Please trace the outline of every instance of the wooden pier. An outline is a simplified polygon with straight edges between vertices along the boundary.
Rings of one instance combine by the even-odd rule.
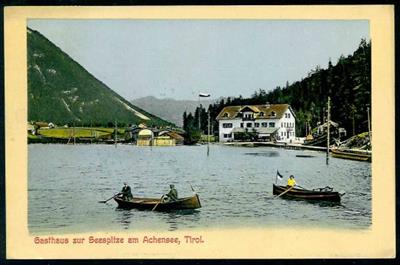
[[[325,147],[313,146],[309,146],[300,144],[286,143],[263,142],[262,142],[228,142],[223,144],[228,146],[249,147],[260,147],[264,146],[280,148],[295,150],[309,150],[322,151],[326,151],[327,148]]]

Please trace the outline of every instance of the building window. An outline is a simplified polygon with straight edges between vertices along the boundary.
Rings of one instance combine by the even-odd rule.
[[[271,116],[275,117],[276,115],[276,114],[273,110],[271,113]]]
[[[252,123],[247,123],[246,126],[247,128],[252,127]]]
[[[288,118],[290,118],[290,113],[287,114]]]
[[[270,122],[269,125],[269,127],[275,127],[275,123],[274,122]]]
[[[225,113],[224,112],[223,117],[229,117],[229,113]]]
[[[231,123],[223,123],[223,128],[232,128],[233,126],[233,124]]]
[[[224,134],[224,138],[231,138],[232,136],[231,132],[230,134]]]
[[[255,127],[260,127],[260,124],[259,123],[255,123]]]
[[[264,112],[260,112],[259,116],[263,117],[264,116]]]
[[[243,128],[244,124],[242,123],[240,123],[240,127]]]
[[[260,124],[262,125],[260,126],[264,127],[268,127],[268,123],[266,122],[264,122]]]

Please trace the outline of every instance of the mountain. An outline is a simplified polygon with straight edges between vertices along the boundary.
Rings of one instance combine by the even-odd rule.
[[[137,106],[162,118],[170,121],[179,126],[183,126],[183,114],[186,110],[186,112],[194,112],[199,105],[199,101],[195,100],[177,100],[168,98],[166,99],[159,99],[155,97],[151,96],[131,100],[131,103]],[[200,102],[204,108],[208,108],[208,106],[214,102],[213,100],[201,100]]]
[[[27,28],[28,59],[28,121],[43,121],[52,122],[59,125],[70,124],[102,126],[110,125],[117,121],[119,125],[137,124],[144,123],[150,126],[162,126],[171,125],[171,123],[157,117],[127,101],[96,78],[54,44],[37,31]]]

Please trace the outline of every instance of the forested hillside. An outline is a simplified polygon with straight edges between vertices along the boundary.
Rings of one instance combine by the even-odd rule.
[[[223,107],[233,105],[262,104],[268,102],[272,104],[287,103],[291,105],[297,116],[296,123],[296,135],[301,136],[305,136],[305,126],[308,121],[312,128],[324,120],[326,115],[326,107],[328,95],[331,99],[331,119],[347,130],[348,136],[363,132],[368,131],[367,112],[367,107],[371,108],[371,43],[363,39],[358,48],[353,54],[346,57],[341,56],[335,66],[329,60],[329,65],[327,69],[322,69],[318,66],[309,73],[307,77],[291,84],[287,83],[285,87],[277,87],[272,90],[266,89],[260,89],[253,94],[250,98],[234,97],[229,97],[218,102],[210,106],[212,120],[214,124],[213,128],[218,128],[218,124],[215,118]],[[198,108],[194,114],[190,113],[184,113],[184,129],[191,130],[198,128],[197,121],[200,112],[202,123],[201,127],[204,132],[207,127],[206,119],[207,117],[206,110]]]

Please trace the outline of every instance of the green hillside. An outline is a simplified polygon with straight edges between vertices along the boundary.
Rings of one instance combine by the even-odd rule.
[[[172,124],[153,115],[137,107],[126,100],[112,90],[92,75],[65,53],[37,31],[27,28],[28,58],[28,121],[43,121],[52,122],[59,125],[68,124],[103,126],[111,125],[117,120],[119,125],[137,124],[144,123],[149,126],[166,126]]]

